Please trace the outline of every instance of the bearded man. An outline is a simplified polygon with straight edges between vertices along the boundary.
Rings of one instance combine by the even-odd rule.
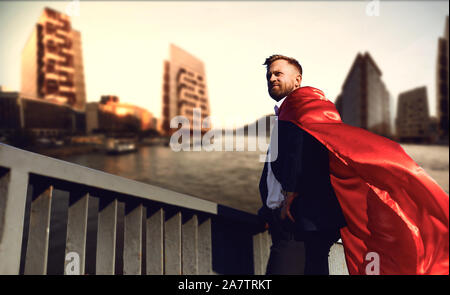
[[[366,274],[368,265],[371,261],[366,257],[379,257],[379,274],[449,274],[449,252],[448,231],[449,201],[448,196],[403,150],[397,143],[368,131],[342,123],[340,116],[333,103],[329,101],[321,90],[311,87],[301,87],[303,71],[297,60],[281,55],[273,55],[265,60],[267,68],[266,76],[269,94],[278,104],[275,108],[278,118],[273,131],[267,158],[259,185],[263,205],[258,213],[268,225],[272,238],[272,245],[266,274],[328,274],[328,253],[332,244],[341,237],[343,242],[347,266],[350,274]],[[272,150],[276,150],[277,154],[273,156]]]

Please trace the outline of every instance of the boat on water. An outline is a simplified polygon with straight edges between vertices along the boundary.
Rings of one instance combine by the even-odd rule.
[[[133,140],[125,139],[107,139],[106,144],[106,153],[111,154],[122,154],[126,153],[135,152],[137,149],[136,144]]]

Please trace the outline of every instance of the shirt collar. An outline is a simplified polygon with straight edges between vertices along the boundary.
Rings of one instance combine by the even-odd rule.
[[[278,114],[279,108],[286,98],[288,96],[285,96],[285,97],[281,99],[281,100],[276,103],[274,107],[275,115],[278,116]]]

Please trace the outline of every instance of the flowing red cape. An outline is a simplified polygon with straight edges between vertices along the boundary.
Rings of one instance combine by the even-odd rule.
[[[348,225],[340,230],[349,274],[370,274],[379,269],[379,274],[449,274],[449,197],[433,179],[407,155],[398,143],[360,128],[354,127],[343,123],[333,103],[327,99],[321,90],[311,87],[302,87],[290,93],[279,108],[278,119],[292,122],[319,140],[329,151],[331,182]]]

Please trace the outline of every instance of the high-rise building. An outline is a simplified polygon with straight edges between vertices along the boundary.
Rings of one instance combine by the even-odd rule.
[[[449,18],[447,15],[446,22],[444,32],[444,36],[438,39],[438,45],[437,63],[436,84],[437,113],[438,119],[439,137],[444,140],[448,141],[449,135],[449,65]]]
[[[426,141],[431,138],[430,129],[430,119],[428,106],[427,91],[426,87],[424,86],[407,91],[399,94],[397,110],[396,125],[396,132],[397,138],[401,141],[410,141],[417,142]]]
[[[205,70],[203,62],[189,53],[171,43],[170,48],[170,59],[164,62],[163,88],[162,107],[162,130],[167,136],[176,130],[170,128],[170,122],[173,117],[178,116],[183,116],[189,119],[191,128],[193,130],[194,108],[201,108],[201,120],[210,115],[209,99],[207,90]],[[209,128],[201,128],[203,133]]]
[[[21,92],[22,94],[62,104],[66,104],[78,111],[84,111],[86,101],[80,32],[73,30],[69,16],[54,10],[46,7],[39,19],[22,51]]]
[[[382,72],[368,52],[363,54],[359,53],[354,61],[352,66],[344,82],[341,93],[336,100],[335,104],[342,118],[343,122],[353,126],[362,128],[383,136],[391,137],[389,106],[389,93],[384,83],[381,78]]]

